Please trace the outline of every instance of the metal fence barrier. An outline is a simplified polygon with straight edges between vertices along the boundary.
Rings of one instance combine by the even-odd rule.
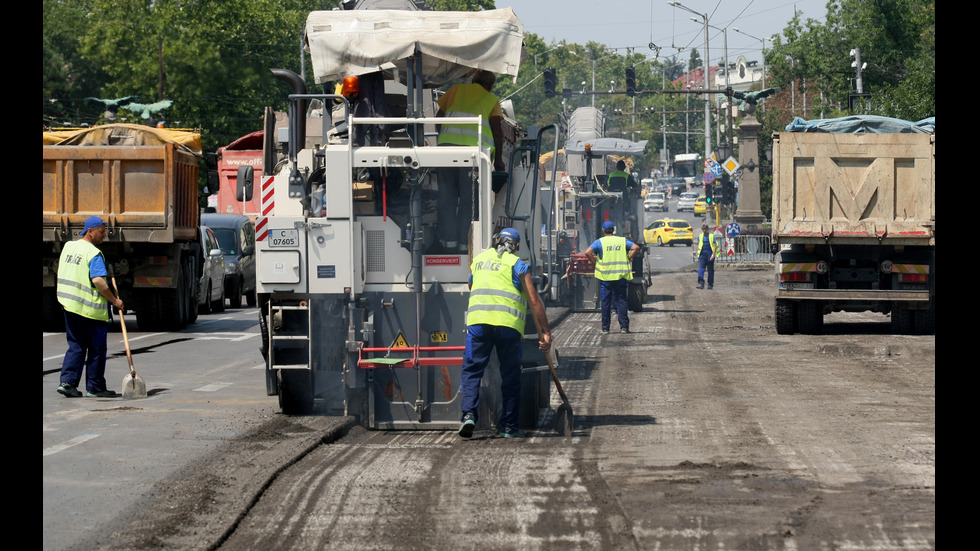
[[[718,261],[730,263],[775,263],[775,253],[773,249],[771,235],[738,235],[732,241],[732,254],[729,255],[728,243],[723,241]]]

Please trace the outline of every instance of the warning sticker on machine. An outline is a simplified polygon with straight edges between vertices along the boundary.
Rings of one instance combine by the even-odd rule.
[[[389,348],[409,348],[409,345],[403,334],[400,331],[399,333]]]
[[[430,266],[459,266],[462,258],[458,255],[452,255],[450,256],[424,256],[425,265]]]

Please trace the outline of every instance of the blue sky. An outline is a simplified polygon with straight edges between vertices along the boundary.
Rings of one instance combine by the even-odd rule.
[[[497,8],[511,7],[525,25],[525,31],[535,33],[550,44],[564,41],[581,44],[594,40],[625,53],[628,47],[653,59],[655,52],[648,46],[651,42],[660,48],[660,56],[687,60],[690,49],[696,48],[704,58],[704,21],[690,21],[695,14],[682,8],[670,6],[666,0],[497,0]],[[708,13],[709,54],[713,65],[724,57],[725,38],[721,29],[727,29],[728,59],[733,62],[740,54],[751,60],[760,60],[763,37],[767,49],[771,47],[770,37],[781,32],[796,10],[802,11],[804,20],[808,17],[824,22],[826,18],[826,0],[681,0],[682,5],[699,14]],[[732,31],[735,26],[742,32]]]

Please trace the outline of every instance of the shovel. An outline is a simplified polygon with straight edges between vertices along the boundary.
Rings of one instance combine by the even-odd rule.
[[[147,390],[145,382],[135,371],[133,360],[128,339],[126,324],[122,310],[118,310],[122,332],[123,334],[126,353],[130,369],[130,373],[125,376],[122,383],[122,397],[126,399],[143,398],[147,397]],[[119,296],[118,289],[113,275],[112,280],[113,287],[117,297]]]
[[[573,412],[566,395],[561,385],[553,362],[551,356],[551,348],[545,354],[550,372],[562,401],[556,412],[555,430],[562,436],[571,436],[572,434],[574,425]],[[540,335],[541,330],[537,320],[532,314],[537,331]]]

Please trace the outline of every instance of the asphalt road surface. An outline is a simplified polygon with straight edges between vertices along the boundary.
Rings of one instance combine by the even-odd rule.
[[[644,312],[631,313],[632,334],[599,335],[599,312],[571,313],[554,328],[559,374],[574,410],[574,434],[564,438],[552,431],[553,411],[561,402],[553,390],[551,410],[542,410],[539,429],[523,439],[504,439],[480,430],[467,442],[452,432],[367,432],[343,417],[274,415],[157,480],[127,510],[68,548],[76,549],[393,549],[403,549],[900,550],[935,549],[935,336],[891,335],[889,317],[876,314],[832,314],[826,318],[823,336],[775,334],[771,266],[754,271],[719,267],[714,290],[695,290],[696,274],[690,267],[656,274]]]

